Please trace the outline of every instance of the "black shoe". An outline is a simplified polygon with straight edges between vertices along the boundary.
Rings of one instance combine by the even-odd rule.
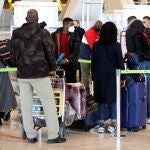
[[[11,115],[10,116],[11,111],[7,111],[9,112],[4,113],[3,118],[4,121],[8,121],[10,119]]]
[[[26,138],[28,139],[28,143],[31,143],[32,144],[37,142],[37,138]]]
[[[50,144],[58,143],[62,143],[66,142],[66,138],[59,137],[52,139],[48,139],[47,143]]]
[[[0,127],[2,125],[2,121],[0,117]]]
[[[2,124],[2,112],[0,112],[0,127]]]

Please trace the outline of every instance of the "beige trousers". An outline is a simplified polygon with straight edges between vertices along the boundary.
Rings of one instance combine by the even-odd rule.
[[[34,130],[34,125],[32,115],[32,106],[33,92],[33,88],[35,89],[42,103],[45,115],[46,122],[48,130],[48,139],[52,139],[58,137],[59,127],[58,119],[57,114],[55,102],[53,93],[50,78],[48,77],[44,77],[46,78],[28,79],[19,79],[18,78],[20,91],[21,107],[23,121],[23,125],[26,132],[27,137],[29,138],[33,138],[37,136],[37,133],[35,129]]]

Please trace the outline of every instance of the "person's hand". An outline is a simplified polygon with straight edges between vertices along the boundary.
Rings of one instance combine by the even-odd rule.
[[[56,71],[50,71],[49,74],[49,76],[55,76],[56,75]]]
[[[124,88],[126,84],[126,80],[122,80],[121,83],[121,89],[123,86]]]
[[[68,63],[67,59],[62,59],[61,64],[64,65],[68,64]]]

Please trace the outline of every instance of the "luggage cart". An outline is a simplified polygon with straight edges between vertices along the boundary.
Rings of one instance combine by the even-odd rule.
[[[62,78],[51,78],[50,77],[53,90],[54,96],[55,101],[57,110],[57,114],[59,121],[59,136],[61,137],[65,137],[65,130],[66,132],[65,123],[64,111],[65,105],[65,81],[64,77]],[[33,91],[34,95],[33,93],[32,111],[33,120],[34,124],[34,128],[38,130],[43,127],[46,127],[45,117],[43,107],[39,97],[37,95],[35,90]],[[26,134],[23,126],[22,119],[21,120],[21,134],[22,138],[26,138]]]

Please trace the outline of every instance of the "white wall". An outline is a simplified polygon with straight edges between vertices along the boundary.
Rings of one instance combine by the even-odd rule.
[[[127,24],[127,18],[130,16],[136,16],[138,19],[143,20],[141,19],[145,16],[149,16],[150,6],[150,5],[125,5],[123,9],[121,10],[113,10],[112,12],[108,13],[104,13],[103,15],[103,19],[104,23],[106,21],[111,21],[115,22],[115,23],[119,29],[121,29],[126,28]]]
[[[24,23],[26,22],[25,17],[26,19],[27,11],[30,9],[36,9],[38,11],[39,17],[39,22],[45,21],[46,22],[48,27],[54,27],[58,26],[58,7],[57,3],[53,2],[39,2],[31,1],[33,2],[28,1],[30,2],[23,1],[19,1],[14,3],[14,26],[19,27]]]
[[[0,18],[0,26],[1,30],[3,28],[10,28],[11,25],[13,20],[12,21],[13,17],[13,10],[5,9],[4,8]]]
[[[132,0],[105,0],[105,11],[109,11],[108,12],[115,10],[119,10],[124,9],[122,8],[126,5],[134,5],[134,1]]]
[[[127,18],[130,16],[136,16],[138,19],[143,20],[141,19],[145,16],[149,16],[150,6],[150,5],[127,5],[121,10],[115,10],[110,13],[107,13],[103,14],[103,22],[110,21],[114,22],[117,26],[118,30],[118,40],[120,40],[120,32],[127,27]],[[121,44],[123,52],[123,54],[126,53],[126,49],[125,36],[121,36]]]
[[[0,17],[3,9],[4,1],[5,0],[0,0]]]
[[[63,21],[62,20],[66,17],[69,17],[73,19],[77,19],[81,21],[82,21],[82,2],[84,1],[80,0],[68,0],[68,1],[64,9],[59,16],[59,20]],[[98,20],[101,14],[100,15],[101,9],[100,4],[98,4],[99,1],[99,3],[102,1],[100,0],[87,0],[92,4],[89,4],[89,21],[90,19],[89,26],[90,26],[94,24],[96,20]],[[85,17],[84,19],[86,24],[87,14],[87,5],[85,5]],[[85,27],[87,26],[85,23]],[[86,3],[86,0],[85,1]]]

